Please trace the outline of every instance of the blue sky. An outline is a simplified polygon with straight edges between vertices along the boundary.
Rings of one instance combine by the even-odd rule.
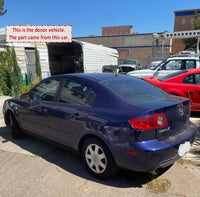
[[[101,27],[127,25],[133,25],[133,32],[144,33],[158,32],[169,31],[173,31],[174,21],[174,11],[176,10],[195,9],[200,8],[200,0],[169,0],[165,1],[157,0],[102,0],[98,1],[92,0],[4,0],[5,2],[4,8],[7,8],[7,13],[3,16],[0,17],[0,27],[4,27],[7,25],[24,25],[28,24],[33,25],[72,25],[72,37],[79,37],[91,35],[101,35]]]

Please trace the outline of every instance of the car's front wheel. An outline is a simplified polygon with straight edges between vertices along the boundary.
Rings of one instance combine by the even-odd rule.
[[[116,171],[116,166],[112,156],[109,150],[105,144],[100,140],[96,138],[88,138],[84,143],[82,147],[82,157],[87,169],[91,174],[97,178],[102,179],[107,179],[112,177]]]

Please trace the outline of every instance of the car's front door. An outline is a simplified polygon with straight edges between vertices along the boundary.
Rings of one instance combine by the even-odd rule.
[[[185,89],[186,93],[190,99],[191,107],[192,110],[197,111],[195,110],[200,110],[200,72],[199,74],[195,74],[187,76],[183,81],[183,82],[185,85]]]
[[[170,60],[168,61],[161,66],[161,68],[159,68],[156,70],[155,71],[153,75],[154,77],[158,77],[159,78],[167,75],[177,71],[177,70],[181,70],[183,66],[183,64],[182,60]]]
[[[20,113],[20,117],[21,127],[26,130],[42,136],[47,137],[49,136],[48,130],[49,124],[49,117],[48,113],[53,107],[55,103],[55,97],[58,90],[58,88],[60,84],[60,80],[56,79],[49,79],[42,82],[34,88],[28,93],[29,99],[26,99],[26,107],[22,108]]]

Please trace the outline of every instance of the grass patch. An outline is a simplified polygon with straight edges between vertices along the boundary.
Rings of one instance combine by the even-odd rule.
[[[169,189],[171,185],[170,181],[169,181],[166,179],[161,179],[155,178],[157,179],[154,179],[148,183],[147,184],[149,190],[154,193],[164,193]]]

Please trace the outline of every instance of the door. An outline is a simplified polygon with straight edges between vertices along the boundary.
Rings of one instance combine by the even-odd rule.
[[[178,59],[174,60],[170,60],[166,62],[166,63],[161,66],[162,67],[158,69],[154,72],[153,76],[155,77],[159,77],[159,78],[167,75],[182,69],[183,68],[183,64],[182,60],[177,60]]]
[[[37,76],[36,71],[36,67],[35,62],[36,64],[35,55],[35,50],[31,48],[27,48],[25,49],[26,65],[27,69],[27,73],[30,78],[31,83],[33,81],[34,81]]]
[[[61,90],[56,107],[52,108],[49,112],[49,126],[50,132],[53,136],[55,140],[61,143],[70,147],[74,147],[78,136],[82,135],[81,134],[87,127],[88,122],[87,121],[88,114],[96,98],[96,94],[94,90],[82,83],[70,80],[66,80]]]
[[[56,79],[49,79],[44,81],[31,90],[28,94],[29,99],[26,99],[26,106],[21,109],[20,116],[21,127],[26,130],[30,131],[36,134],[41,135],[45,137],[49,137],[50,136],[48,126],[49,128],[49,116],[48,114],[50,110],[51,112],[51,108],[54,108],[55,102],[55,97],[59,87],[60,83],[60,81]]]
[[[192,111],[200,111],[200,72],[199,74],[195,74],[187,76],[183,81],[183,82],[185,85],[185,89],[186,93],[190,99],[190,102]]]

